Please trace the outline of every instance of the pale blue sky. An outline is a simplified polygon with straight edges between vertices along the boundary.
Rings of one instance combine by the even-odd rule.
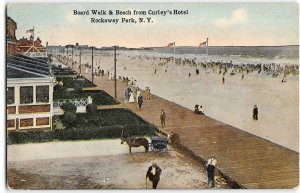
[[[57,4],[9,4],[7,14],[15,20],[18,26],[17,33],[17,38],[26,37],[25,31],[34,25],[36,30],[36,35],[40,37],[44,44],[47,40],[50,45],[59,45],[79,43],[100,46],[106,46],[117,45],[131,47],[164,46],[168,43],[175,41],[177,46],[196,46],[202,41],[209,37],[209,45],[218,46],[223,46],[240,45],[244,46],[263,45],[298,45],[299,23],[299,5],[295,3],[256,3],[248,4],[244,3],[180,4]],[[90,9],[107,10],[171,10],[175,9],[184,10],[189,10],[189,14],[180,16],[169,15],[165,16],[142,16],[143,17],[151,17],[155,21],[150,24],[94,24],[90,23],[90,17],[101,18],[119,18],[124,17],[137,19],[141,16],[91,16],[73,16],[73,10],[92,10]]]

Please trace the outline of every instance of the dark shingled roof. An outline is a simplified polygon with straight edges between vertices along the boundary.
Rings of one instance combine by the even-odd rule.
[[[39,76],[39,75],[26,72],[19,70],[10,66],[7,66],[7,78],[37,78],[42,77],[44,76]]]
[[[39,77],[45,77],[50,76],[50,73],[49,66],[47,63],[47,59],[45,59],[33,58],[21,55],[14,55],[16,56],[7,57],[7,78],[29,78],[34,77],[32,78]]]

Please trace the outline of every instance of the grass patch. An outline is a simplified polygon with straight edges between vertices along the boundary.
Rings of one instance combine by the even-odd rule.
[[[55,100],[66,99],[77,99],[86,98],[90,95],[93,99],[93,104],[98,105],[112,105],[119,104],[121,103],[111,96],[109,94],[102,90],[84,90],[78,91],[74,90],[74,91],[61,90],[59,91],[54,91],[53,96],[55,102]]]
[[[87,88],[96,87],[96,85],[82,76],[79,75],[75,72],[69,68],[62,68],[54,66],[52,68],[57,80],[63,82],[63,86],[61,85],[57,85],[54,87],[53,100],[70,99],[79,99],[86,98],[90,95],[93,99],[93,104],[98,105],[113,105],[118,104],[120,103],[111,96],[104,91],[102,90],[82,90],[83,88]],[[74,77],[68,76],[65,75],[74,75]],[[71,91],[70,88],[74,88]]]
[[[74,77],[76,78],[68,77],[61,77],[62,83],[63,81],[63,86],[66,88],[74,88],[76,90],[82,90],[82,88],[96,87],[96,85],[90,81],[82,77]]]
[[[81,95],[90,96],[93,98],[93,102],[92,103],[96,105],[112,105],[119,104],[121,103],[104,91],[102,90],[84,90],[79,92]]]
[[[69,68],[64,68],[56,66],[53,65],[52,67],[52,71],[54,74],[54,76],[65,76],[72,75],[76,75],[77,73],[70,68],[68,67]]]
[[[132,125],[137,126],[148,124],[148,123],[138,116],[130,111],[131,110],[123,109],[102,109],[104,110],[99,110],[94,114],[77,114],[76,127],[91,127],[112,126],[116,126],[114,125],[121,126],[128,126]]]

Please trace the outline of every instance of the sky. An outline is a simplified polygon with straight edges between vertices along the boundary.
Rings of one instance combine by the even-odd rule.
[[[46,4],[7,4],[7,15],[16,21],[17,25],[17,29],[16,33],[17,39],[30,36],[24,32],[34,26],[35,30],[35,37],[39,36],[43,44],[47,42],[51,45],[62,45],[78,43],[84,45],[90,45],[98,47],[116,45],[130,47],[156,47],[165,46],[171,42],[175,42],[177,46],[197,46],[209,37],[209,46],[256,46],[299,45],[299,5],[296,3],[216,3],[182,4],[88,4],[69,4],[50,3]],[[115,24],[91,23],[91,18],[117,19],[126,18],[133,18],[137,20],[141,17],[146,18],[151,16],[151,23],[121,23]],[[149,15],[148,11],[168,10],[173,11],[174,9],[179,10],[188,10],[188,15]],[[146,11],[148,15],[115,15],[115,9],[134,12],[132,10]],[[92,15],[91,10],[112,10],[114,15]],[[83,11],[89,10],[89,15],[74,15],[74,10]]]

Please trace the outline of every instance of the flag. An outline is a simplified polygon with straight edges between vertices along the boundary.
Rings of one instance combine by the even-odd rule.
[[[199,45],[199,47],[202,47],[207,45],[207,41],[203,42],[202,41]]]
[[[169,48],[170,48],[174,47],[174,43],[170,43],[166,46]]]
[[[26,34],[31,34],[29,35],[33,34],[34,30],[35,29],[30,29],[26,31]]]

